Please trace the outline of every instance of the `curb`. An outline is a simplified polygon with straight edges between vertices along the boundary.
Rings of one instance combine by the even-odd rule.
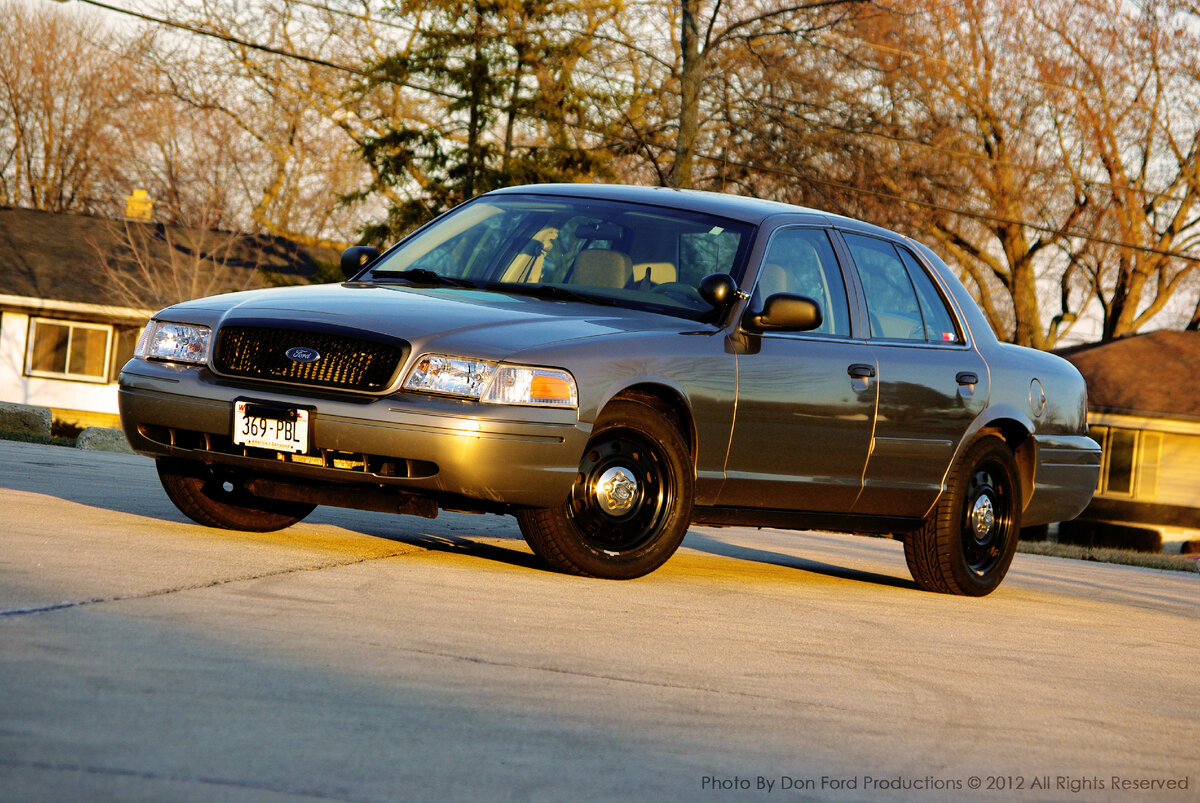
[[[79,435],[76,442],[76,448],[89,450],[133,454],[133,450],[130,447],[122,430],[98,427],[87,427]]]
[[[49,408],[29,405],[5,402],[0,402],[0,431],[16,434],[49,439],[51,435],[52,415]]]

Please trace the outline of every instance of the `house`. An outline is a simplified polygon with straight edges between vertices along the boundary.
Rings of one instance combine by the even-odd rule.
[[[1102,468],[1094,500],[1075,521],[1059,524],[1059,541],[1174,553],[1200,536],[1200,332],[1164,330],[1060,351],[1061,355],[1076,365],[1087,381],[1090,434],[1103,448]]]
[[[118,426],[116,379],[121,367],[132,354],[139,332],[155,309],[185,298],[276,283],[308,281],[319,268],[318,259],[333,262],[335,255],[311,251],[282,238],[192,229],[145,222],[0,207],[0,401],[50,407],[56,422],[70,426]]]

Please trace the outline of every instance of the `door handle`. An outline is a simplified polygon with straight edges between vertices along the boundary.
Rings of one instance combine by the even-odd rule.
[[[959,385],[973,385],[978,384],[978,377],[976,373],[967,371],[957,373],[956,380]]]
[[[873,378],[876,374],[874,366],[867,364],[853,364],[849,366],[847,371],[850,377],[858,379],[862,379]]]

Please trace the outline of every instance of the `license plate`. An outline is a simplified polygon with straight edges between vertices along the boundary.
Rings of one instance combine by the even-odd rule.
[[[308,451],[308,435],[309,411],[295,408],[277,408],[239,400],[234,405],[233,440],[235,444],[286,452],[301,453]]]

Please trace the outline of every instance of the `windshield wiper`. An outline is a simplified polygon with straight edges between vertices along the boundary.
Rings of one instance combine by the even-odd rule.
[[[581,292],[558,285],[493,282],[485,284],[482,289],[515,294],[519,294],[555,300],[568,300],[600,305],[617,306],[618,302],[608,297]]]
[[[396,272],[382,271],[374,272],[373,277],[381,279],[401,279],[417,284],[458,287],[477,288],[479,283],[470,280],[453,277],[445,276],[424,268],[414,268]]]

